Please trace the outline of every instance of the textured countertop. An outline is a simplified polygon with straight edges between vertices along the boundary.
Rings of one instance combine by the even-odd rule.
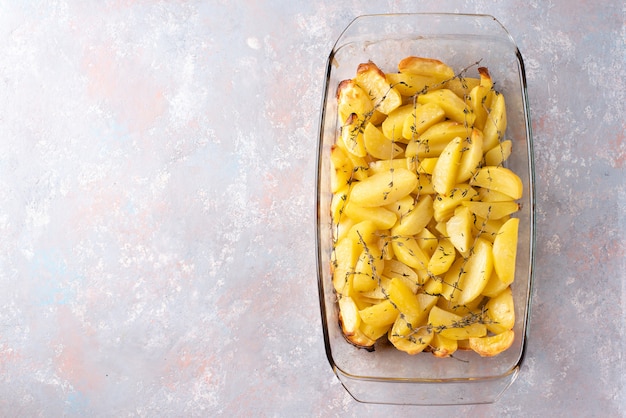
[[[22,417],[95,416],[321,416],[626,416],[625,362],[626,260],[625,15],[621,2],[574,0],[490,2],[481,0],[417,2],[297,1],[5,1],[0,6],[0,416]],[[326,57],[342,29],[357,15],[369,12],[485,12],[498,18],[516,39],[526,63],[536,165],[536,258],[530,333],[526,358],[518,379],[497,404],[454,407],[415,407],[368,405],[355,402],[341,386],[326,361],[317,294],[314,223],[317,132]]]

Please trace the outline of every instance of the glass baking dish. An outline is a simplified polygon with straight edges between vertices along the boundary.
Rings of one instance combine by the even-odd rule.
[[[493,16],[458,14],[389,14],[360,16],[351,22],[339,37],[328,58],[320,124],[317,175],[317,248],[318,282],[325,348],[330,365],[345,388],[356,400],[369,403],[429,405],[494,403],[517,377],[523,360],[527,338],[533,265],[534,235],[533,213],[534,208],[532,136],[523,60],[516,45],[504,27]],[[472,351],[457,351],[452,358],[438,358],[426,352],[412,356],[397,350],[387,342],[377,342],[374,351],[357,348],[346,341],[338,324],[337,298],[333,289],[330,261],[333,242],[330,209],[332,193],[330,189],[331,173],[330,150],[339,133],[336,92],[339,82],[354,77],[358,65],[372,60],[385,72],[396,72],[399,60],[410,55],[435,58],[448,64],[457,72],[479,61],[480,65],[488,68],[497,88],[506,97],[508,122],[505,138],[513,140],[513,151],[507,165],[519,175],[523,183],[523,197],[519,201],[522,207],[514,216],[520,219],[515,281],[512,286],[516,315],[514,344],[507,350],[494,357],[481,357]],[[465,76],[478,77],[475,66]]]

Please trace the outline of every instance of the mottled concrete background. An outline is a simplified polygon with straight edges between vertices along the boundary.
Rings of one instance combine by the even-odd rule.
[[[537,416],[625,416],[624,359],[626,311],[626,196],[625,81],[626,42],[624,5],[612,0],[495,1],[248,1],[5,1],[0,1],[0,389],[0,416],[208,416],[217,413],[233,416]],[[326,57],[341,30],[359,13],[419,11],[492,13],[509,29],[525,57],[533,122],[537,184],[537,252],[528,354],[519,379],[496,405],[431,408],[357,404],[340,386],[325,359],[317,294],[314,246],[314,202],[316,137]]]

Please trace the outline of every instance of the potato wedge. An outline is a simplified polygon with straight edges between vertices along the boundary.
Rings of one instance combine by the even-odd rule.
[[[402,136],[406,141],[417,138],[432,126],[444,120],[446,115],[444,109],[436,103],[425,103],[427,104],[415,106],[410,114],[405,119],[402,132]]]
[[[505,194],[492,189],[482,188],[477,188],[478,194],[477,199],[473,199],[483,202],[496,202],[511,201],[515,199]]]
[[[471,213],[469,209],[465,207],[460,207],[450,219],[446,223],[446,229],[449,241],[452,243],[453,247],[463,255],[467,255],[473,243],[474,239],[472,232],[472,224],[473,225]]]
[[[440,295],[441,294],[446,300],[456,301],[458,299],[460,292],[460,285],[462,278],[463,271],[462,269],[466,261],[461,257],[457,257],[443,277]]]
[[[388,290],[391,279],[387,277],[383,273],[379,278],[377,286],[372,290],[364,292],[360,292],[360,295],[364,298],[368,300],[374,301],[373,304],[378,303],[382,301],[387,298]]]
[[[459,164],[456,183],[464,183],[470,179],[480,166],[483,155],[483,137],[481,131],[473,129],[470,137],[463,138],[462,155]]]
[[[451,67],[440,61],[435,59],[420,57],[410,56],[401,60],[398,64],[398,70],[402,73],[406,73],[430,77],[434,78],[439,82],[454,78],[455,74]]]
[[[341,130],[341,136],[346,150],[357,157],[365,157],[367,154],[364,143],[363,134],[363,121],[354,113],[349,115]]]
[[[368,170],[370,175],[377,174],[383,172],[388,172],[393,169],[400,169],[398,168],[407,169],[414,172],[410,167],[414,166],[412,159],[406,158],[396,158],[389,160],[381,160],[373,161],[369,163]]]
[[[479,67],[477,70],[479,74],[479,85],[491,91],[493,91],[493,87],[494,87],[492,79],[487,67]],[[488,102],[486,103],[487,107],[490,107],[491,103],[492,102]]]
[[[420,247],[429,258],[433,255],[438,243],[438,237],[425,226],[419,233],[414,236]],[[427,271],[418,271],[418,274],[427,275]]]
[[[368,351],[372,350],[372,346],[377,342],[375,340],[370,338],[362,332],[360,328],[357,329],[353,335],[344,335],[345,339],[350,343],[356,347],[361,348],[367,349]]]
[[[366,118],[366,121],[373,124],[373,125],[378,126],[386,119],[387,115],[382,113],[375,108],[374,109],[371,113],[371,116],[368,118]]]
[[[389,300],[384,300],[384,301],[361,310],[359,312],[361,320],[374,326],[381,327],[388,325],[393,324],[400,313]]]
[[[405,152],[405,157],[418,157],[421,159],[428,157],[439,157],[442,152],[448,143],[457,137],[466,138],[471,132],[467,127],[462,124],[449,120],[447,120],[436,124],[429,128],[421,135],[417,138],[412,139],[407,145]]]
[[[428,265],[429,259],[428,255],[424,252],[413,237],[409,236],[396,236],[392,228],[392,247],[397,259],[403,263],[415,269],[422,270],[426,270]]]
[[[337,91],[338,109],[339,120],[341,125],[345,123],[350,115],[356,114],[358,119],[362,121],[366,120],[373,112],[374,106],[369,96],[354,80],[350,79],[351,80],[345,80],[339,83]]]
[[[502,94],[496,93],[492,100],[492,105],[487,116],[483,130],[484,140],[484,147],[486,150],[490,150],[501,142],[507,127],[506,109],[504,96]]]
[[[433,306],[429,314],[428,321],[429,325],[435,333],[438,333],[447,338],[457,340],[461,340],[470,338],[483,337],[488,333],[485,324],[479,322],[481,318],[476,318],[472,315],[468,315],[464,317],[444,310],[437,306]]]
[[[488,109],[486,103],[488,98],[490,94],[490,90],[485,88],[484,86],[478,85],[473,88],[468,95],[467,99],[475,116],[474,120],[473,127],[482,131],[488,116]]]
[[[486,67],[479,67],[478,71],[480,75],[479,85],[475,86],[470,92],[467,98],[475,115],[474,127],[483,131],[488,116],[488,112],[490,107],[493,94],[493,83]]]
[[[511,289],[512,288],[508,287],[499,294],[488,301],[485,306],[485,310],[490,321],[486,324],[489,331],[495,334],[499,334],[514,327],[515,321],[514,301]]]
[[[485,296],[492,298],[496,296],[506,289],[510,285],[501,281],[497,275],[495,271],[495,266],[492,272],[492,274],[487,284],[481,293]],[[495,255],[494,258],[495,261]]]
[[[343,213],[350,218],[358,222],[365,221],[370,221],[374,223],[378,229],[390,229],[397,221],[397,215],[391,211],[382,207],[363,207],[348,200],[344,208]]]
[[[429,157],[431,158],[426,157],[428,158],[423,158],[419,159],[418,172],[422,172],[427,174],[432,175],[438,159],[438,157]]]
[[[352,172],[350,181],[356,180],[360,181],[368,177],[368,172],[369,166],[367,160],[363,157],[358,156],[353,153],[349,151],[344,143],[342,137],[337,141],[336,145],[343,150],[346,156],[352,164]]]
[[[424,294],[434,296],[440,296],[442,292],[443,285],[442,284],[442,279],[436,276],[432,276],[425,282],[423,286],[423,290]]]
[[[352,162],[347,156],[343,149],[337,145],[333,145],[331,148],[330,158],[333,170],[332,173],[334,174],[331,180],[331,191],[334,193],[350,184],[352,180],[353,166]]]
[[[355,265],[352,281],[352,286],[355,291],[360,292],[366,292],[374,290],[379,285],[380,275],[384,267],[384,260],[382,257],[382,251],[375,246],[371,246],[362,251]]]
[[[359,245],[360,250],[376,245],[378,241],[379,236],[378,231],[379,228],[375,222],[371,220],[363,220],[353,225],[348,232],[347,236]]]
[[[411,211],[415,208],[415,199],[413,195],[408,195],[392,203],[383,207],[393,212],[400,218],[407,215]]]
[[[331,202],[331,214],[334,221],[339,222],[343,220],[343,212],[345,208],[347,200],[350,190],[350,186],[346,185],[344,187],[334,192]]]
[[[403,135],[404,125],[406,120],[411,114],[414,108],[414,104],[407,104],[397,108],[389,114],[387,118],[382,122],[381,127],[383,134],[391,141],[404,143],[408,142]]]
[[[388,337],[389,341],[399,350],[411,355],[415,355],[420,353],[428,347],[434,335],[431,329],[423,324],[416,323],[415,321],[411,322],[411,319],[404,316],[399,316],[389,332]]]
[[[387,334],[392,325],[375,326],[361,321],[360,327],[359,328],[363,335],[368,338],[375,341]]]
[[[497,274],[501,281],[506,284],[511,284],[515,278],[515,271],[517,248],[519,222],[519,218],[511,218],[501,227],[494,240],[493,248],[494,262],[494,267]]]
[[[448,300],[444,298],[438,298],[437,306],[446,311],[451,312],[458,315],[463,317],[469,315],[476,315],[479,311],[479,307],[485,298],[481,296],[477,298],[472,301],[465,304],[459,304],[458,301],[452,300]]]
[[[349,336],[354,335],[357,331],[361,323],[361,318],[356,304],[352,298],[348,296],[345,296],[338,299],[340,316],[339,317],[340,322],[344,335]]]
[[[369,96],[374,105],[375,109],[384,114],[388,114],[398,107],[402,104],[402,99],[400,93],[393,87],[389,83],[384,73],[372,61],[360,64],[357,69],[355,81]]]
[[[446,273],[453,263],[456,258],[455,248],[451,241],[447,238],[442,238],[439,242],[434,252],[429,261],[428,268],[428,272],[433,275],[440,275]]]
[[[457,304],[464,305],[470,303],[480,296],[490,277],[493,269],[493,256],[491,243],[479,237],[474,243],[472,252],[464,266],[460,285],[461,289],[459,297],[457,299]]]
[[[509,196],[514,200],[521,198],[523,193],[523,184],[520,178],[510,169],[500,166],[486,166],[477,170],[473,177],[470,180],[470,184],[477,187],[481,187],[494,190]]]
[[[446,221],[453,215],[456,208],[464,201],[468,201],[474,199],[479,193],[468,184],[457,184],[448,194],[447,196],[437,195],[433,201],[434,218],[437,222]]]
[[[486,219],[500,219],[516,212],[519,210],[519,205],[515,202],[511,201],[491,202],[468,201],[464,201],[460,203],[469,209],[473,214]]]
[[[411,352],[417,353],[421,351],[425,348],[423,344],[430,341],[432,331],[426,324],[427,317],[432,307],[436,305],[437,297],[423,294],[416,295],[417,301],[417,311],[410,307],[405,307],[405,312],[398,316],[390,332],[390,337],[397,342],[398,338],[407,339],[407,342],[400,341],[399,345],[405,348],[409,348]],[[402,298],[411,298],[410,293],[403,296],[396,296],[400,298],[399,303],[402,304]],[[402,292],[406,292],[405,288]]]
[[[420,285],[420,280],[416,272],[412,268],[396,259],[386,261],[382,275],[391,279],[396,278],[401,280],[410,288],[412,293],[417,293]]]
[[[484,156],[485,160],[485,164],[488,166],[500,166],[507,160],[510,155],[512,151],[512,140],[504,140],[497,145],[486,152]]]
[[[433,207],[433,198],[429,195],[425,195],[418,200],[413,209],[403,216],[399,217],[393,231],[394,234],[403,235],[415,235],[421,232],[431,220],[434,212]]]
[[[371,123],[368,123],[365,128],[363,134],[363,138],[364,146],[368,154],[376,158],[386,160],[392,159],[403,153],[403,149],[399,145],[388,139],[384,135],[380,130]]]
[[[474,87],[480,84],[480,79],[476,78],[468,77],[456,77],[445,82],[441,87],[451,90],[460,98],[464,100]]]
[[[419,302],[416,295],[411,290],[400,278],[393,278],[389,284],[388,293],[389,299],[400,312],[402,314],[412,318],[417,318],[424,319],[427,315],[420,306]]]
[[[435,166],[432,176],[433,186],[436,192],[442,195],[447,195],[452,189],[456,183],[459,163],[461,158],[462,142],[461,137],[456,137],[445,147]]]
[[[502,352],[510,347],[514,341],[515,334],[513,330],[507,330],[500,334],[489,336],[476,338],[469,337],[469,344],[470,348],[483,357],[492,357]]]
[[[362,181],[355,184],[349,198],[351,203],[364,207],[375,207],[390,204],[410,194],[412,190],[418,185],[416,174],[404,168],[399,168],[375,174]]]
[[[352,292],[352,273],[361,252],[360,246],[353,240],[349,238],[343,238],[335,244],[332,255],[332,263],[333,285],[335,290],[338,295],[350,296]]]
[[[350,228],[356,223],[351,219],[347,217],[343,217],[332,223],[332,227],[333,241],[337,242],[345,237]]]
[[[430,343],[431,352],[435,356],[440,358],[444,358],[449,357],[456,352],[458,348],[458,344],[457,340],[444,337],[444,336],[439,333],[434,333],[433,337]]]
[[[470,351],[472,350],[470,346],[469,339],[463,339],[461,340],[457,340],[457,351]]]
[[[473,125],[475,116],[470,107],[452,91],[448,89],[438,89],[418,96],[417,99],[419,104],[434,103],[440,106],[444,111],[447,118],[456,122],[470,127]]]
[[[417,293],[417,297],[419,304],[422,309],[425,316],[429,313],[433,306],[437,304],[439,297],[435,295],[432,295],[424,293]]]
[[[387,73],[386,76],[390,84],[403,96],[413,96],[419,93],[426,91],[433,86],[436,86],[439,82],[436,78],[428,76],[408,73]]]
[[[418,184],[414,190],[413,189],[413,194],[418,195],[428,194],[432,195],[435,194],[434,187],[432,183],[432,176],[425,173],[421,173],[417,173],[418,180]]]
[[[505,217],[498,219],[488,219],[478,216],[474,214],[473,219],[474,219],[473,226],[473,234],[477,237],[481,237],[487,239],[493,243],[494,240],[500,228],[510,217]]]

